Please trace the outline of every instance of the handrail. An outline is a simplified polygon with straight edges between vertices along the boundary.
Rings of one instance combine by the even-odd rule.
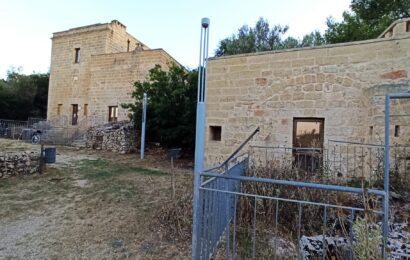
[[[209,169],[207,169],[203,172],[208,172],[222,167],[227,165],[240,151],[260,130],[260,129],[258,126],[252,133],[237,149],[221,164],[217,166],[213,167]]]

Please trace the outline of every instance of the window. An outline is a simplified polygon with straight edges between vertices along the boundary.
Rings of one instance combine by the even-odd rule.
[[[394,133],[394,137],[399,137],[400,135],[400,126],[399,125],[395,125]]]
[[[108,121],[111,122],[116,122],[118,118],[118,106],[109,106],[109,114]]]
[[[79,112],[78,104],[72,104],[72,125],[77,125],[78,123],[78,110]]]
[[[57,109],[57,115],[60,116],[61,114],[62,104],[58,104]]]
[[[75,48],[75,63],[80,63],[80,48]]]
[[[84,116],[88,116],[88,104],[84,104]]]
[[[293,147],[312,148],[323,148],[324,120],[323,118],[294,118],[293,133]]]
[[[210,140],[213,141],[221,141],[221,126],[211,126],[209,127],[210,131]]]
[[[373,134],[373,126],[370,126],[369,129],[369,135],[372,136]]]
[[[406,24],[406,32],[410,32],[410,22],[409,20]]]
[[[314,172],[321,168],[322,156],[323,156],[324,128],[324,118],[294,118],[293,127],[293,146],[292,153],[294,158],[294,162],[298,168],[303,170],[307,172]]]
[[[130,41],[128,38],[127,43],[127,52],[129,52],[130,48]]]

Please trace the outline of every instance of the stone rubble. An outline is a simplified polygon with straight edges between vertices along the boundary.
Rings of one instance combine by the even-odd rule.
[[[33,152],[9,152],[5,153],[0,153],[0,178],[7,178],[12,176],[16,176],[33,174],[39,172],[40,154]]]
[[[388,250],[390,253],[390,259],[402,259],[400,255],[410,255],[410,235],[409,228],[407,223],[395,223],[390,225],[390,232],[389,237],[387,243]],[[322,256],[323,250],[323,235],[319,235],[315,236],[302,236],[300,240],[300,247],[301,251],[302,259],[315,259]],[[344,256],[348,256],[350,251],[349,240],[343,237],[332,237],[326,236],[325,238],[327,247],[331,253],[336,250]],[[355,240],[353,237],[353,244]]]
[[[123,121],[119,122],[111,123],[100,126],[90,128],[87,132],[86,137],[86,148],[101,150],[104,150],[122,153],[122,154],[129,153],[134,151],[137,144],[137,140],[133,125],[133,124],[127,121]]]

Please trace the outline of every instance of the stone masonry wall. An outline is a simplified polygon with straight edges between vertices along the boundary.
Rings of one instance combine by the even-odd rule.
[[[163,69],[167,69],[169,65],[173,60],[166,52],[160,49],[154,50],[136,50],[132,52],[128,52],[111,54],[94,55],[91,64],[91,82],[88,94],[89,100],[89,116],[102,115],[102,119],[98,120],[102,123],[106,123],[108,118],[108,106],[118,106],[118,121],[128,120],[128,110],[121,107],[121,103],[128,103],[133,102],[131,95],[134,88],[133,83],[138,80],[143,81],[147,80],[149,75],[149,70],[157,64],[161,65]]]
[[[15,152],[11,153],[12,152],[0,153],[0,178],[7,178],[13,176],[27,175],[37,173],[39,170],[39,157],[40,157],[39,153],[33,153],[35,152],[28,153],[24,152],[20,153]]]
[[[87,132],[86,137],[86,147],[88,148],[100,150],[105,150],[122,153],[129,153],[135,150],[137,144],[137,140],[135,131],[132,123],[124,121],[123,122],[113,123],[107,124],[102,126],[94,127],[90,128]]]
[[[121,108],[120,104],[130,102],[133,83],[138,80],[145,80],[149,70],[158,64],[165,68],[172,62],[177,62],[162,49],[151,50],[128,33],[125,26],[115,20],[110,23],[93,25],[76,28],[61,32],[53,33],[52,48],[47,119],[52,122],[63,122],[71,125],[72,105],[77,104],[79,108],[78,117],[79,124],[85,125],[81,122],[90,122],[94,125],[108,123],[108,106],[118,106],[118,120],[127,120],[127,111]],[[80,48],[80,62],[75,64],[75,48]]]
[[[209,60],[206,117],[206,163],[211,164],[222,161],[259,126],[260,132],[251,144],[257,145],[280,146],[292,146],[293,122],[294,117],[303,117],[324,118],[324,140],[334,139],[346,141],[374,142],[377,135],[384,139],[384,94],[389,93],[406,92],[410,91],[410,33],[396,37],[311,48],[297,49],[213,58]],[[395,118],[391,125],[391,142],[396,143],[410,143],[409,117]],[[210,126],[221,126],[221,141],[210,141]],[[396,108],[397,113],[410,114],[410,101],[403,100],[401,106]],[[401,137],[393,137],[394,127],[401,124]]]

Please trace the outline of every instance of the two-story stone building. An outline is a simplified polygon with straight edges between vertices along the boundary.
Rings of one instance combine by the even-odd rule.
[[[47,118],[51,124],[76,127],[96,125],[118,120],[126,120],[128,112],[120,107],[122,103],[132,102],[131,95],[133,88],[133,83],[138,80],[145,80],[151,68],[158,64],[165,69],[169,66],[171,62],[176,62],[171,56],[162,49],[151,49],[128,33],[125,26],[118,21],[114,20],[110,23],[98,24],[75,28],[53,34]]]

